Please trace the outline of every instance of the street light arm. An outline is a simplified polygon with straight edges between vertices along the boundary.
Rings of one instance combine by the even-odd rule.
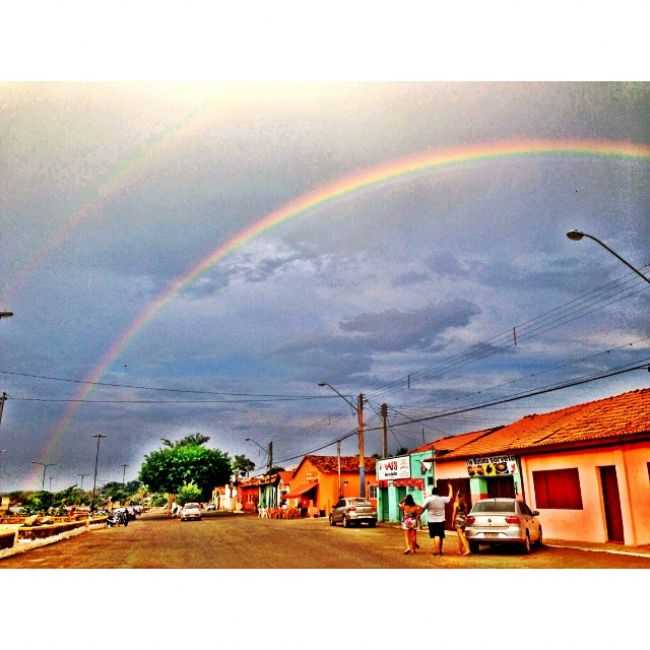
[[[261,445],[261,444],[254,440],[250,438],[246,438],[245,441],[250,442],[254,444],[261,450],[266,454],[268,455],[268,450]]]
[[[318,384],[321,387],[328,387],[340,397],[347,403],[348,403],[353,410],[358,414],[358,407],[345,396],[338,391],[335,387],[328,383],[323,382]]]
[[[650,284],[650,279],[643,274],[635,267],[597,237],[585,232],[574,230],[566,234],[568,238],[576,241],[584,237],[591,239],[597,243],[613,255],[644,280]]]

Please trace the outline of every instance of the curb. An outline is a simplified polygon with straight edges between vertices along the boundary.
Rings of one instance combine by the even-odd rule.
[[[560,544],[548,543],[544,542],[544,546],[552,548],[575,550],[586,552],[603,553],[642,558],[650,560],[650,553],[639,553],[631,551],[621,551],[613,549],[595,548]]]
[[[20,554],[28,552],[32,550],[46,546],[74,537],[78,536],[86,532],[106,527],[106,523],[98,523],[75,529],[50,537],[28,542],[16,542],[14,546],[0,551],[0,560]]]

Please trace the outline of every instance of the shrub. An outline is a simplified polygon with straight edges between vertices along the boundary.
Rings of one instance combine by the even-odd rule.
[[[194,482],[190,482],[182,485],[177,494],[177,501],[181,506],[186,504],[185,503],[198,501],[201,495],[201,490]]]

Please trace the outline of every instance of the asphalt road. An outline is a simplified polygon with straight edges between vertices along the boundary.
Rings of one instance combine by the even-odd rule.
[[[262,520],[249,516],[216,516],[193,522],[154,518],[146,515],[128,526],[95,530],[65,541],[5,559],[0,561],[0,568],[341,568],[650,568],[650,559],[575,550],[544,548],[526,556],[514,549],[483,550],[480,554],[463,557],[456,555],[456,538],[451,536],[446,539],[444,556],[435,558],[430,553],[430,542],[424,531],[418,536],[422,547],[416,556],[403,556],[402,532],[394,527],[360,528],[331,528],[325,520]]]

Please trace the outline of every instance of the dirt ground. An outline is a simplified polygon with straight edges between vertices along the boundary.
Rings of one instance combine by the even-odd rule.
[[[96,530],[56,544],[1,560],[0,568],[308,568],[630,568],[650,568],[650,559],[597,552],[544,547],[526,556],[516,549],[508,548],[490,550],[486,548],[477,555],[461,557],[456,554],[456,538],[450,535],[445,541],[445,556],[436,558],[431,555],[431,543],[424,531],[419,534],[421,549],[416,556],[403,554],[402,532],[394,527],[360,528],[331,528],[326,520],[262,520],[249,516],[212,516],[196,523],[146,516],[125,527]]]

